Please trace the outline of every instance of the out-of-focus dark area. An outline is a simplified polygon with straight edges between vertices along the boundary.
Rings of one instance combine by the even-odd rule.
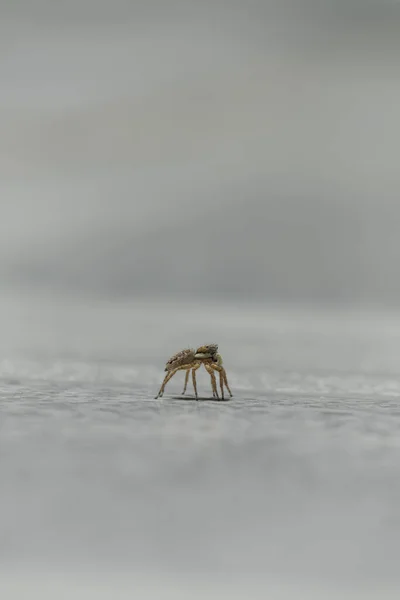
[[[400,301],[399,259],[400,175],[398,153],[400,129],[398,57],[400,53],[400,6],[397,2],[339,1],[157,2],[101,1],[59,2],[24,0],[1,6],[0,172],[2,192],[2,218],[0,224],[0,272],[3,289],[25,293],[33,290],[132,298],[141,296],[217,298],[392,305]]]

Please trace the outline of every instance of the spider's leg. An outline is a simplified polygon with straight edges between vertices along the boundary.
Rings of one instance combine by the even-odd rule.
[[[204,363],[205,368],[210,375],[211,379],[212,389],[213,393],[213,397],[219,399],[218,393],[217,391],[216,380],[214,372],[210,365],[206,363]]]
[[[157,399],[160,397],[162,397],[165,389],[165,387],[168,382],[173,376],[174,374],[181,368],[179,367],[168,372],[164,379],[164,380],[158,393],[155,399]]]
[[[207,364],[205,363],[204,362],[204,366],[206,370],[210,375],[211,379],[211,383],[212,389],[213,397],[215,397],[214,388],[212,380],[211,372],[210,371]]]
[[[219,399],[219,395],[218,395],[216,378],[213,370],[211,369],[209,372],[211,377],[211,381],[213,390],[213,397],[216,397],[214,398]]]
[[[233,397],[233,395],[230,389],[228,382],[225,367],[214,364],[211,364],[212,368],[220,373],[220,383],[221,385],[225,384],[225,386],[227,389],[231,397]],[[224,397],[223,394],[222,397]]]
[[[170,372],[168,372],[164,379],[162,383],[159,391],[155,398],[156,399],[158,399],[162,394],[163,388],[167,382],[170,374]]]
[[[220,378],[220,380],[221,396],[224,401],[224,383],[222,370],[221,366],[219,372]]]
[[[195,393],[196,400],[198,400],[197,386],[196,379],[196,371],[201,365],[201,363],[195,363],[192,367],[192,375],[193,385]]]
[[[190,373],[190,369],[186,369],[185,380],[184,386],[183,390],[182,395],[184,395],[186,391],[189,377]]]
[[[231,397],[233,396],[233,395],[229,387],[227,379],[226,371],[224,367],[222,367],[222,373],[225,385]]]
[[[221,396],[224,401],[224,390],[223,385],[224,383],[222,371],[223,368],[218,365],[214,363],[211,363],[210,366],[212,369],[218,372],[219,372],[220,378],[220,380]]]

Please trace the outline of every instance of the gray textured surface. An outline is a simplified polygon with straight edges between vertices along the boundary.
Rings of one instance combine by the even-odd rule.
[[[400,347],[400,321],[395,317],[372,315],[216,307],[196,312],[189,306],[118,306],[46,305],[40,303],[10,308],[31,324],[31,347],[22,351],[15,331],[15,348],[2,349],[0,468],[1,483],[0,556],[2,566],[26,573],[89,573],[95,568],[89,587],[118,573],[130,574],[128,581],[154,586],[154,578],[172,577],[175,583],[160,585],[165,595],[186,582],[197,591],[202,580],[209,594],[217,593],[217,580],[231,587],[231,598],[243,580],[260,590],[272,585],[295,585],[285,598],[311,594],[311,586],[322,587],[325,595],[337,589],[358,589],[377,585],[380,594],[399,586],[398,563],[400,524],[400,431],[399,383],[395,376]],[[182,336],[193,345],[218,340],[235,398],[225,403],[176,399],[183,385],[183,374],[174,377],[163,400],[152,400],[162,377],[165,358],[184,345]],[[203,369],[198,375],[201,396],[209,398],[210,382]]]

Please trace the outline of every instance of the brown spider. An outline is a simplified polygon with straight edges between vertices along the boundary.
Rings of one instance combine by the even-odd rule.
[[[198,399],[196,376],[196,371],[203,364],[208,373],[210,374],[212,387],[214,397],[219,398],[216,384],[215,371],[219,372],[220,378],[220,384],[222,399],[224,399],[224,383],[231,397],[233,396],[228,384],[226,373],[221,356],[218,352],[218,344],[211,344],[199,347],[196,351],[192,349],[186,349],[179,352],[170,358],[166,364],[165,370],[167,374],[155,399],[162,397],[167,383],[179,370],[185,370],[186,374],[183,395],[186,391],[190,371],[192,371],[192,377],[196,400]]]

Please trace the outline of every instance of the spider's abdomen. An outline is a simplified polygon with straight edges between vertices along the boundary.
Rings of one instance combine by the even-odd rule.
[[[192,363],[194,361],[195,353],[193,349],[186,349],[179,352],[174,355],[168,360],[166,364],[165,371],[170,371],[174,369],[179,366]]]

